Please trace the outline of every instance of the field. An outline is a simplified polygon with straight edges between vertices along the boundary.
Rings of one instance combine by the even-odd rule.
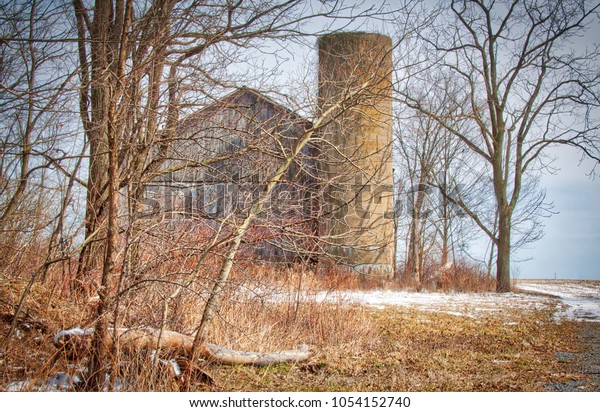
[[[199,362],[201,375],[190,389],[201,391],[499,391],[598,390],[598,339],[600,282],[579,282],[523,281],[517,284],[521,291],[502,295],[491,293],[421,293],[348,285],[341,287],[312,278],[299,280],[292,274],[285,282],[268,280],[241,282],[231,290],[211,334],[212,341],[227,347],[244,350],[272,351],[293,348],[300,343],[309,344],[313,356],[306,362],[259,367],[218,365]],[[89,303],[68,301],[46,287],[36,284],[27,300],[16,336],[9,340],[3,339],[0,356],[0,389],[5,390],[76,390],[78,381],[85,371],[85,358],[74,361],[53,346],[53,336],[61,329],[85,325]],[[150,353],[121,354],[118,379],[114,379],[112,389],[143,391],[180,390],[180,382],[164,364],[153,362]],[[17,282],[2,281],[1,332],[4,337],[9,327],[10,311],[25,284]],[[193,323],[196,309],[182,302],[176,313],[189,319],[172,320],[173,327],[186,334],[185,324]],[[147,317],[146,307],[131,309]]]

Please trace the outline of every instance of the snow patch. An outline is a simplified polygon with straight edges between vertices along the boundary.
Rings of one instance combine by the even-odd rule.
[[[600,322],[600,283],[591,282],[563,281],[520,281],[518,284],[519,289],[531,292],[543,293],[549,295],[559,298],[562,304],[559,310],[559,318],[564,318],[577,321],[583,321]]]
[[[176,360],[174,359],[165,360],[158,357],[157,358],[157,353],[158,351],[156,349],[151,352],[150,356],[151,360],[153,363],[157,361],[162,364],[170,367],[171,368],[173,373],[176,377],[181,375],[182,373],[180,366]]]
[[[55,344],[59,342],[64,336],[87,336],[93,334],[95,330],[94,328],[89,328],[85,329],[85,330],[79,327],[76,327],[71,329],[59,331],[55,336],[54,338],[54,342]]]
[[[326,302],[346,302],[378,308],[389,306],[406,307],[428,311],[448,313],[452,315],[475,317],[489,313],[496,312],[505,308],[517,308],[525,310],[533,310],[545,308],[549,303],[547,298],[534,296],[525,296],[521,294],[510,293],[506,294],[486,293],[438,293],[374,290],[372,291],[348,291],[317,294],[316,300]]]
[[[5,390],[8,392],[32,391],[39,392],[61,392],[74,390],[76,385],[82,382],[82,381],[79,375],[71,375],[65,372],[59,372],[52,375],[44,382],[39,382],[29,379],[21,381],[12,382],[6,386]]]
[[[456,316],[479,317],[510,310],[523,311],[534,311],[557,307],[558,317],[576,320],[600,322],[600,282],[576,281],[540,281],[520,280],[517,287],[526,292],[535,292],[545,294],[539,295],[524,293],[447,293],[380,290],[360,291],[351,290],[339,291],[309,291],[266,289],[247,287],[237,297],[241,299],[257,299],[263,302],[319,302],[346,305],[356,305],[367,306],[377,310],[392,307],[412,308],[424,311],[446,313]]]
[[[319,291],[315,292],[303,291],[282,291],[273,290],[267,291],[246,289],[238,298],[258,299],[262,302],[292,302],[296,301],[338,304],[343,305],[357,305],[366,306],[379,310],[389,307],[397,307],[412,308],[424,311],[443,313],[458,316],[476,318],[508,309],[518,309],[528,311],[538,310],[550,307],[553,303],[552,299],[542,296],[514,293],[501,294],[493,293],[452,293],[418,292],[382,290],[358,291],[354,290],[338,291]]]

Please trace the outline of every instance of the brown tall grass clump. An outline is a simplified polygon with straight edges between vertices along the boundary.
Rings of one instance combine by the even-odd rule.
[[[339,304],[315,302],[310,296],[326,287],[332,287],[330,279],[322,280],[311,270],[294,267],[241,263],[235,267],[234,274],[227,286],[220,311],[211,328],[209,340],[219,345],[238,350],[268,352],[294,348],[301,343],[308,344],[314,355],[326,348],[342,348],[357,353],[375,334],[371,318],[366,308],[349,308]],[[57,331],[77,326],[88,327],[94,324],[93,313],[94,297],[74,301],[65,298],[70,294],[55,283],[48,285],[36,282],[25,300],[22,312],[25,319],[37,319],[44,325],[42,330],[24,335],[21,324],[17,338],[6,341],[2,348],[4,372],[0,377],[1,384],[24,379],[30,382],[28,389],[35,389],[37,382],[45,382],[48,376],[59,371],[82,374],[86,367],[87,345],[75,348],[76,354],[59,352],[53,345],[53,337]],[[117,302],[113,302],[110,323],[118,327],[132,327],[145,326],[193,335],[200,320],[211,278],[206,274],[189,283],[175,299],[169,299],[181,282],[174,270],[177,265],[174,260],[163,265],[164,272],[141,278],[122,291]],[[112,363],[105,368],[111,377],[105,384],[108,390],[133,390],[138,391],[177,390],[180,384],[171,367],[164,362],[176,354],[166,352],[157,354],[147,351],[124,352],[113,348]],[[2,298],[0,312],[4,316],[0,333],[5,335],[10,325],[9,319],[26,286],[26,281],[1,279]]]
[[[495,278],[487,273],[478,265],[461,260],[443,266],[437,261],[427,260],[424,265],[421,277],[421,281],[418,285],[412,274],[407,272],[404,266],[400,265],[397,269],[394,282],[398,288],[408,290],[416,290],[450,292],[490,292],[496,290],[496,282]]]

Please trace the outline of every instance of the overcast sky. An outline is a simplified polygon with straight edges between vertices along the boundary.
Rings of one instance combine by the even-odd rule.
[[[532,260],[525,262],[513,262],[514,274],[523,277],[548,277],[553,278],[555,273],[558,278],[600,279],[600,190],[600,176],[593,180],[586,175],[591,169],[592,162],[587,160],[579,167],[580,155],[572,149],[553,150],[559,156],[555,164],[562,169],[555,175],[546,174],[542,178],[541,185],[546,188],[547,200],[554,203],[554,211],[559,213],[544,220],[546,235],[527,249],[516,253],[522,257],[530,256]]]

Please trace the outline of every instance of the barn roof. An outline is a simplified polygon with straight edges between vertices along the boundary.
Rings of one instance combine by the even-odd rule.
[[[246,105],[245,101],[249,97],[269,105],[273,108],[275,112],[288,117],[290,121],[305,124],[305,128],[309,128],[312,124],[310,121],[264,94],[255,89],[244,87],[240,87],[222,98],[214,101],[186,117],[179,123],[179,130],[190,127],[198,121],[204,119],[208,118],[217,112],[223,110],[230,108],[240,108]]]

